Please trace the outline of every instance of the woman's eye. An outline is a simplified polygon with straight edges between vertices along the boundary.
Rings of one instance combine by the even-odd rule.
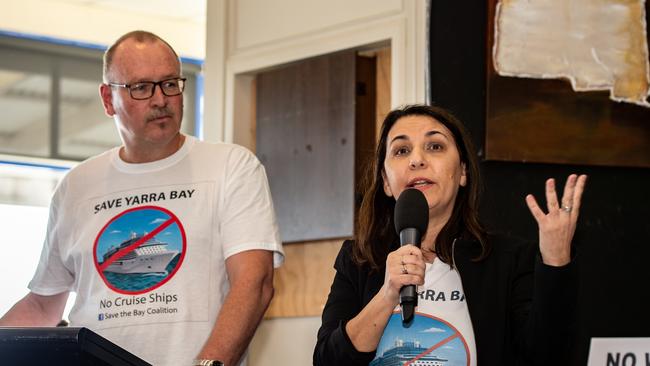
[[[408,148],[404,147],[400,147],[400,148],[395,149],[394,154],[396,156],[398,156],[406,154],[409,152]]]
[[[430,150],[436,151],[441,150],[443,149],[443,145],[439,143],[432,142],[427,144],[427,149]]]

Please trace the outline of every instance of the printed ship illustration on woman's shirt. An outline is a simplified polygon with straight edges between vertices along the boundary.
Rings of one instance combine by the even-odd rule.
[[[384,352],[381,356],[374,359],[370,364],[370,366],[397,366],[407,364],[411,366],[442,366],[446,364],[448,360],[441,358],[429,353],[433,351],[432,350],[422,347],[419,341],[404,341],[398,338],[395,342],[394,347]]]
[[[166,267],[179,252],[175,250],[167,250],[167,243],[162,242],[152,237],[144,243],[112,262],[103,272],[110,272],[126,274],[145,273],[166,273]],[[103,262],[107,261],[119,251],[129,246],[142,239],[146,234],[139,236],[135,233],[131,233],[131,238],[123,242],[118,246],[111,247],[103,256]]]

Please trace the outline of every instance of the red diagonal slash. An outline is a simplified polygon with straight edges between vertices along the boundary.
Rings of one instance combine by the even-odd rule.
[[[424,352],[420,354],[411,360],[402,365],[407,366],[412,364],[414,362],[421,358],[430,353],[434,350],[440,347],[454,339],[458,337],[460,333],[456,333],[454,334],[453,334],[447,338],[439,342],[433,346],[429,348]]]
[[[159,233],[163,230],[170,225],[175,222],[175,219],[172,217],[159,226],[151,232],[144,236],[139,240],[132,244],[120,250],[100,265],[99,268],[102,272],[111,264],[125,255],[134,250],[141,245]]]

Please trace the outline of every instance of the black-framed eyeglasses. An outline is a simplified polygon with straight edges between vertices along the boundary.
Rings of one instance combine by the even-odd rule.
[[[156,86],[159,86],[162,92],[166,96],[176,96],[182,94],[185,86],[186,78],[182,78],[172,78],[156,82],[150,81],[143,81],[131,84],[127,84],[107,83],[111,86],[120,87],[128,89],[131,97],[136,100],[143,100],[151,98],[154,94]]]

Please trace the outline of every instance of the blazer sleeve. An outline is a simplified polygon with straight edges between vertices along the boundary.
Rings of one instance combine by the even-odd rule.
[[[520,262],[522,268],[520,277],[515,282],[514,290],[515,299],[521,300],[513,306],[513,319],[515,326],[515,338],[519,343],[520,354],[518,358],[526,365],[541,365],[556,364],[560,360],[567,361],[570,349],[571,331],[575,327],[578,284],[577,271],[575,259],[565,266],[559,267],[550,266],[543,263],[535,245],[531,245],[523,252]],[[529,296],[524,293],[532,294],[532,303]],[[532,284],[532,292],[529,290]],[[529,270],[534,267],[534,271]]]
[[[322,324],[318,332],[317,341],[313,357],[313,365],[318,366],[341,365],[367,365],[375,357],[375,352],[360,352],[355,349],[345,330],[346,323],[357,315],[363,307],[363,286],[360,280],[363,276],[358,267],[352,260],[351,253],[352,241],[345,241],[334,264],[336,272],[327,301],[322,314]]]

